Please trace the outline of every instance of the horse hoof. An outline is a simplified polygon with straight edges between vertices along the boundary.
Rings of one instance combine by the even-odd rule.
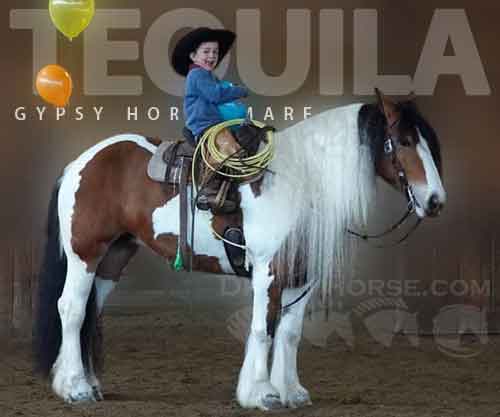
[[[260,408],[266,411],[269,410],[275,410],[283,407],[280,399],[280,396],[275,394],[267,394],[262,400]]]
[[[288,407],[293,408],[298,408],[306,406],[312,405],[312,401],[308,392],[305,388],[299,387],[293,393],[289,394],[286,403]]]
[[[289,407],[292,408],[298,408],[312,405],[312,402],[308,394],[306,395],[302,394],[298,394],[295,398],[291,398],[288,403]]]
[[[67,397],[66,402],[70,404],[80,404],[84,403],[95,402],[97,401],[93,393],[87,392],[82,392],[80,393],[72,394]]]
[[[82,375],[76,375],[72,376],[60,371],[55,374],[52,384],[53,391],[66,402],[70,404],[73,404],[89,402],[95,402],[96,398],[94,392],[93,386],[88,383],[86,377]]]
[[[104,397],[101,391],[100,387],[96,386],[93,386],[92,389],[95,400],[99,402],[104,400]]]

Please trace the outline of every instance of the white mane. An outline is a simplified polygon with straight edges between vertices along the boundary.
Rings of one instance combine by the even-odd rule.
[[[292,231],[279,252],[279,262],[286,270],[289,278],[293,278],[293,271],[299,272],[296,268],[306,268],[309,282],[320,276],[322,280],[321,287],[323,296],[330,295],[334,286],[342,286],[341,266],[346,254],[346,228],[355,225],[365,225],[369,203],[373,201],[375,186],[374,164],[368,146],[361,146],[358,131],[358,114],[362,104],[357,104],[326,111],[276,134],[276,156],[270,167],[276,174],[268,184],[270,191],[275,194],[274,200],[279,206],[280,222],[288,223]]]

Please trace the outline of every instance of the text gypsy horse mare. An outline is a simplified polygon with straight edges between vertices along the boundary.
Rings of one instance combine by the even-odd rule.
[[[400,174],[404,173],[415,200],[416,212],[419,218],[437,215],[445,201],[445,193],[440,179],[441,165],[439,145],[434,131],[418,112],[411,101],[396,103],[380,97],[378,104],[352,105],[324,112],[276,134],[276,156],[259,186],[241,185],[239,189],[248,256],[252,267],[253,309],[251,327],[237,389],[237,398],[242,407],[257,407],[264,410],[281,406],[295,407],[311,403],[309,393],[299,382],[296,363],[305,307],[312,291],[288,308],[281,308],[297,299],[314,282],[320,282],[322,290],[331,293],[333,269],[341,266],[346,228],[352,225],[365,225],[369,206],[373,205],[376,175],[403,191]],[[49,210],[49,233],[44,262],[40,277],[40,303],[36,326],[36,353],[38,369],[46,376],[51,375],[54,392],[69,403],[103,399],[96,372],[99,357],[97,321],[106,298],[119,280],[121,272],[140,244],[146,245],[168,260],[174,259],[179,229],[178,209],[179,199],[174,187],[169,192],[146,176],[147,163],[158,143],[138,135],[126,134],[107,139],[90,148],[67,166],[54,191]],[[193,265],[196,270],[221,273],[233,273],[221,242],[215,238],[209,227],[211,222],[225,222],[207,212],[197,212]],[[269,373],[268,356],[272,346],[273,360]]]

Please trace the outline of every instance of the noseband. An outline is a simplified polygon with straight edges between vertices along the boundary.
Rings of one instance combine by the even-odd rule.
[[[407,199],[407,210],[400,220],[383,232],[371,235],[367,234],[362,234],[348,229],[347,232],[352,235],[366,241],[370,241],[375,239],[379,239],[388,235],[394,231],[399,229],[415,211],[417,203],[412,189],[408,182],[407,175],[402,165],[397,156],[395,143],[398,141],[394,138],[393,131],[394,127],[399,124],[400,119],[398,119],[386,129],[386,136],[383,148],[385,156],[392,159],[391,160],[392,165],[396,172],[399,183]],[[412,226],[408,232],[395,242],[391,244],[372,244],[373,246],[381,248],[393,247],[405,241],[421,223],[421,219],[418,217],[416,223]],[[388,120],[387,116],[385,114],[386,120]]]

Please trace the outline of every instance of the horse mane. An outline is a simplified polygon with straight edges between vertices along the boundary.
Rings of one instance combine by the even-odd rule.
[[[346,228],[355,224],[362,227],[366,222],[369,204],[373,201],[375,186],[375,173],[371,149],[360,141],[358,130],[358,114],[362,104],[356,104],[327,111],[299,123],[276,134],[276,157],[270,168],[277,173],[272,179],[276,192],[272,199],[279,212],[279,222],[292,230],[278,252],[277,265],[277,275],[282,271],[292,283],[300,276],[307,274],[309,281],[321,277],[322,296],[331,295],[333,289],[343,286],[342,268],[350,248],[346,239]]]
[[[359,112],[358,122],[360,143],[370,148],[373,161],[377,161],[381,156],[383,152],[386,126],[386,119],[379,109],[377,104],[364,104],[361,108]]]

